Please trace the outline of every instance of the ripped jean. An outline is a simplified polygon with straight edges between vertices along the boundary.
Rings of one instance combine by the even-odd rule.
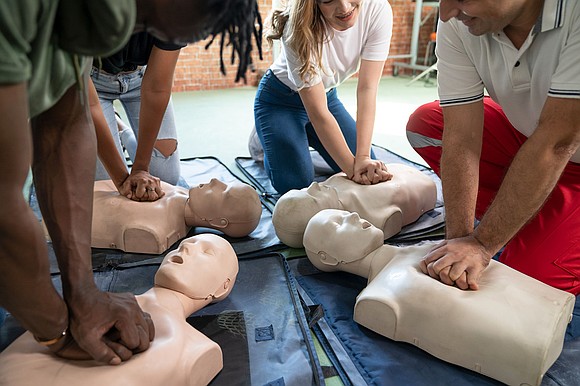
[[[139,126],[139,114],[141,102],[141,83],[146,67],[141,68],[132,72],[127,72],[114,75],[108,74],[93,67],[91,71],[91,77],[97,91],[103,112],[120,154],[124,160],[123,145],[134,163],[135,159]],[[180,158],[177,150],[167,157],[154,147],[150,164],[150,173],[164,181],[173,185],[177,184],[180,174]],[[170,99],[160,127],[157,139],[172,139],[177,140],[177,134],[172,103]],[[128,118],[131,130],[125,130],[120,134],[117,124],[113,104],[115,100],[120,101]],[[96,180],[101,180],[110,178],[101,162],[97,159]]]

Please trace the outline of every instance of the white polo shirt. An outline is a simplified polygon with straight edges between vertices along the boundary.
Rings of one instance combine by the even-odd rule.
[[[529,137],[536,129],[543,106],[548,96],[562,98],[580,98],[580,2],[576,0],[545,0],[542,13],[527,39],[520,49],[516,49],[512,43],[503,32],[476,36],[470,34],[466,26],[454,18],[445,23],[439,22],[436,47],[440,104],[442,107],[469,103],[483,99],[484,88],[493,100],[500,104],[511,123],[519,132]],[[580,162],[580,150],[572,156],[572,162]]]
[[[302,88],[316,85],[322,81],[326,90],[335,87],[358,71],[361,59],[372,61],[385,61],[389,53],[393,19],[391,7],[387,0],[363,0],[360,5],[358,18],[352,27],[344,31],[338,31],[329,26],[328,33],[331,38],[323,47],[322,56],[322,61],[325,71],[318,69],[317,74],[306,82],[302,81],[299,74],[300,64],[296,55],[287,45],[288,23],[281,41],[281,48],[279,56],[270,68],[279,80],[293,90],[297,91]]]

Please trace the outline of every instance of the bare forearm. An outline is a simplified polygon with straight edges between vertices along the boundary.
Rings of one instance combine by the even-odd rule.
[[[89,99],[91,114],[96,134],[98,155],[109,175],[117,188],[119,188],[128,176],[127,168],[123,159],[119,154],[115,142],[103,113],[99,100],[97,92],[91,80],[89,78]]]
[[[375,61],[361,60],[357,90],[357,147],[356,154],[357,158],[370,156],[370,152],[375,121],[376,113],[376,102],[378,89],[384,66],[384,61]]]
[[[514,159],[493,202],[475,231],[474,235],[483,246],[493,254],[500,250],[539,210],[553,189],[568,161],[570,154],[565,152],[555,152],[542,144],[538,143],[539,139],[531,137],[522,147]]]
[[[74,297],[80,292],[95,288],[92,272],[90,243],[91,235],[92,201],[96,157],[95,136],[94,131],[90,124],[90,113],[87,107],[81,104],[77,89],[74,85],[52,109],[31,121],[35,140],[35,148],[33,168],[35,185],[37,190],[40,207],[55,250],[63,280],[63,293],[69,305],[68,298]]]
[[[357,118],[356,122],[357,134],[357,142],[356,157],[369,157],[371,148],[376,112],[376,96],[377,92],[376,88],[364,88],[358,89],[357,96]]]
[[[26,84],[22,83],[16,85],[0,86],[0,114],[3,118],[0,122],[0,146],[3,150],[0,154],[0,186],[3,193],[3,200],[0,211],[0,305],[9,310],[23,326],[37,336],[48,339],[57,337],[66,327],[68,318],[66,305],[53,286],[50,278],[45,237],[37,219],[23,196],[22,189],[28,173],[32,156],[32,139],[28,119]]]
[[[324,147],[341,169],[349,175],[352,173],[354,162],[354,156],[350,150],[335,119],[329,111],[327,115],[320,117],[314,117],[311,121],[320,140]]]
[[[157,92],[153,90],[143,90],[141,95],[140,122],[138,142],[136,157],[133,168],[137,170],[143,170],[148,171],[153,150],[159,132],[163,117],[167,108],[171,93],[166,90]]]
[[[2,218],[11,221],[0,221],[0,267],[0,293],[1,305],[9,311],[20,323],[24,328],[30,331],[36,336],[45,339],[56,338],[68,326],[68,312],[64,301],[54,288],[50,276],[45,238],[36,218],[22,198],[20,203],[16,205],[10,205],[9,211],[1,211]]]
[[[446,211],[446,236],[448,239],[453,238],[462,237],[472,233],[474,228],[475,214],[475,207],[477,195],[477,190],[479,178],[479,160],[469,153],[464,153],[460,151],[455,151],[452,146],[449,150],[444,147],[441,159],[441,171],[443,194]]]
[[[441,159],[441,171],[442,183],[446,212],[446,235],[448,239],[466,236],[473,232],[475,217],[475,211],[479,179],[479,161],[481,153],[483,126],[483,101],[467,105],[448,107],[443,109],[445,128],[443,136],[443,147]]]
[[[148,65],[143,78],[141,92],[140,124],[139,131],[138,145],[136,153],[136,157],[133,168],[139,170],[149,171],[149,166],[153,150],[171,94],[173,82],[174,72],[180,51],[165,51],[153,46],[149,59]]]

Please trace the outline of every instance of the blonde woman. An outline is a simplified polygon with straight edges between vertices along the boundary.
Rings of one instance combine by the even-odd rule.
[[[377,88],[389,50],[392,31],[392,10],[387,0],[290,0],[283,10],[273,11],[269,25],[268,41],[281,40],[280,54],[261,80],[257,93],[254,107],[256,130],[264,151],[264,165],[275,189],[282,194],[291,189],[302,189],[314,180],[314,171],[309,151],[309,145],[317,150],[336,172],[344,171],[350,179],[361,184],[373,184],[390,179],[391,175],[382,162],[373,159],[371,144],[375,116]],[[357,118],[355,122],[338,98],[335,87],[351,76],[359,70],[357,93]]]

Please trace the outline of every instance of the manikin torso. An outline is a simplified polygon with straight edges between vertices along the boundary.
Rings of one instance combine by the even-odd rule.
[[[96,181],[94,186],[92,232],[91,246],[97,248],[119,249],[128,252],[156,254],[163,253],[176,242],[187,235],[190,228],[186,223],[184,218],[186,203],[188,199],[188,189],[161,182],[162,187],[165,192],[165,196],[155,202],[141,202],[133,201],[120,195],[111,180]]]
[[[199,258],[200,250],[190,244],[176,253],[172,252],[167,255],[156,277],[156,286],[136,297],[142,309],[150,314],[155,325],[156,334],[149,349],[116,366],[103,365],[92,361],[68,360],[57,357],[46,348],[39,345],[27,331],[0,354],[0,385],[61,386],[79,385],[88,386],[119,385],[128,386],[164,386],[168,385],[185,386],[207,385],[223,367],[222,351],[218,345],[186,322],[187,316],[215,300],[209,294],[219,287],[225,292],[219,296],[221,300],[231,291],[237,272],[237,258],[231,247],[225,247],[226,241],[214,235],[202,235],[184,240],[201,239],[207,241],[199,245],[205,249],[215,247],[213,255],[207,257],[215,259],[215,249],[219,255],[217,262],[209,264],[203,275],[195,272],[184,273],[179,259],[171,262],[171,257],[180,256],[191,267],[202,264]],[[199,297],[181,293],[189,291],[204,293]],[[176,289],[169,289],[162,286],[172,286]],[[158,274],[164,270],[165,276]],[[190,286],[184,292],[184,286]]]
[[[111,180],[96,181],[94,187],[92,233],[91,247],[118,249],[126,252],[155,254],[161,254],[186,235],[192,227],[200,226],[219,230],[232,237],[243,237],[251,233],[257,226],[260,219],[262,209],[257,192],[245,184],[231,184],[227,185],[213,178],[209,183],[187,189],[160,182],[166,195],[155,202],[136,202],[119,195]]]
[[[494,378],[511,385],[539,385],[544,373],[554,362],[561,352],[566,327],[570,319],[575,300],[573,295],[553,288],[495,261],[491,261],[482,278],[479,291],[464,291],[456,287],[446,285],[420,272],[419,262],[437,242],[431,242],[405,247],[396,247],[382,244],[379,230],[357,217],[349,220],[347,212],[329,210],[321,212],[312,219],[306,230],[304,242],[308,257],[315,266],[324,271],[346,271],[369,279],[368,285],[357,297],[354,312],[354,321],[390,339],[411,343],[439,358]],[[359,247],[359,253],[352,252],[354,248],[342,241],[354,239],[368,246],[366,251]],[[348,249],[347,254],[340,254],[343,249]],[[338,232],[333,231],[339,223]]]
[[[312,216],[323,209],[338,209],[358,213],[372,224],[383,231],[385,240],[398,233],[402,227],[415,221],[424,213],[435,207],[437,196],[436,186],[433,180],[416,169],[402,164],[388,164],[387,169],[394,175],[391,180],[373,185],[360,185],[346,178],[345,173],[339,173],[320,183],[314,182],[307,188],[300,190],[291,190],[280,198],[275,207],[272,220],[277,234],[281,241],[290,247],[301,248],[305,228]]]

